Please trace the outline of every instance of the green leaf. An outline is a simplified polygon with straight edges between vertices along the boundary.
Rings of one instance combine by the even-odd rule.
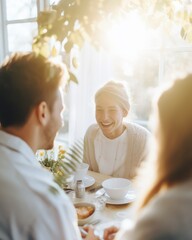
[[[186,39],[187,32],[186,31],[184,28],[185,27],[182,27],[180,33],[181,37],[184,39]]]
[[[75,156],[75,155],[68,152],[68,153],[65,154],[69,155],[73,160],[77,160],[75,161],[80,162],[79,158]]]
[[[72,63],[73,67],[77,69],[79,65],[79,63],[77,59],[77,57],[73,57],[72,59]]]
[[[64,46],[65,51],[68,53],[70,52],[73,47],[73,42],[68,40],[66,44]]]
[[[69,149],[72,153],[73,154],[81,159],[82,157],[82,153],[81,153],[75,149],[71,148]]]
[[[70,71],[69,72],[69,80],[77,84],[78,84],[78,81],[75,75]]]
[[[54,10],[50,10],[48,11],[41,11],[38,16],[37,21],[40,26],[46,26],[53,23],[56,19],[57,15],[57,12]]]

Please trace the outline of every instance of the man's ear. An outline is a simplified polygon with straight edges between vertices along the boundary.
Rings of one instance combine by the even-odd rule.
[[[43,102],[40,103],[37,107],[37,115],[38,121],[39,121],[41,125],[45,126],[48,122],[50,117],[50,114],[49,109],[47,103],[43,101]]]

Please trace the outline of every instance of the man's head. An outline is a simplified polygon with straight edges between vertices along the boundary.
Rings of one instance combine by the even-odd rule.
[[[29,53],[25,54],[21,53],[16,53],[5,62],[3,64],[0,69],[0,120],[2,128],[8,128],[12,127],[17,128],[22,128],[26,124],[35,108],[37,111],[37,118],[44,129],[44,134],[50,135],[48,127],[55,127],[50,122],[54,122],[54,118],[60,117],[60,114],[63,108],[61,96],[59,89],[63,74],[63,68],[59,65],[54,64],[49,60],[41,56],[34,53]],[[49,119],[44,117],[46,112],[50,113]],[[59,128],[61,124],[57,123]],[[41,146],[45,147],[49,148],[49,146]]]

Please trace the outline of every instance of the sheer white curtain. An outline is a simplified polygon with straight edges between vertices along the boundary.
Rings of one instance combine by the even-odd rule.
[[[87,42],[81,51],[79,58],[80,66],[79,66],[76,74],[80,84],[71,83],[69,91],[69,143],[71,143],[76,139],[83,138],[86,130],[90,124],[95,123],[94,108],[94,95],[96,91],[103,83],[108,81],[113,78],[113,70],[111,61],[110,56],[106,53],[102,51],[98,51],[92,47]]]

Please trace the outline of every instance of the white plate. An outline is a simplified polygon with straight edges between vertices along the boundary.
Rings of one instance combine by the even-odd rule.
[[[111,199],[105,192],[106,199],[107,197],[106,202],[107,204],[118,205],[127,204],[132,202],[136,199],[136,195],[135,195],[134,191],[129,191],[127,195],[126,195],[124,199]]]
[[[85,186],[85,188],[92,186],[95,182],[95,180],[92,176],[86,175],[88,176],[85,176],[83,181]]]

